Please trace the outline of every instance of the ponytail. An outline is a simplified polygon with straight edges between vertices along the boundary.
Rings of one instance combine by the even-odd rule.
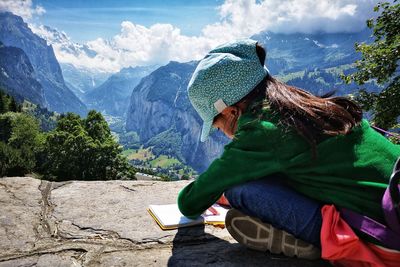
[[[281,82],[268,75],[250,94],[240,101],[251,101],[255,95],[260,93],[265,94],[265,100],[262,105],[264,106],[268,105],[271,109],[276,111],[280,116],[282,123],[295,129],[295,131],[307,140],[310,144],[312,148],[315,157],[317,140],[323,135],[334,136],[344,134],[348,134],[355,126],[359,125],[362,119],[362,110],[352,101],[344,97],[333,97],[329,94],[323,97],[318,97],[297,87],[288,85]],[[256,48],[261,64],[264,65],[266,54],[265,50],[257,44]]]

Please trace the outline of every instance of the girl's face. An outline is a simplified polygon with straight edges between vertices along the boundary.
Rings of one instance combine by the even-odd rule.
[[[237,126],[237,121],[241,113],[240,109],[234,106],[230,106],[226,108],[219,114],[214,118],[213,127],[217,129],[222,131],[228,138],[232,139],[236,130]]]

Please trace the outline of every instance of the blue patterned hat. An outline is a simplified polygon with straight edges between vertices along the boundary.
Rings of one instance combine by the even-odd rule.
[[[257,86],[268,74],[268,70],[261,64],[256,51],[256,47],[257,41],[249,39],[244,39],[233,42],[230,42],[219,46],[209,52],[199,63],[194,72],[188,85],[188,96],[193,106],[203,120],[203,124],[201,136],[201,141],[204,142],[207,138],[211,130],[214,117],[221,113],[225,108],[238,102]]]

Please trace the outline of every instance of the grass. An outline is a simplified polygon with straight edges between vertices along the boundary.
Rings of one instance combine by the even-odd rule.
[[[300,78],[304,76],[305,71],[297,71],[299,72],[294,72],[283,75],[277,75],[278,79],[283,82],[288,82],[288,81],[296,78]]]
[[[151,152],[151,147],[147,148],[142,147],[139,149],[128,149],[123,151],[122,154],[124,156],[129,160],[137,160],[148,161],[149,165],[151,165],[146,168],[155,168],[159,167],[165,169],[171,168],[174,164],[184,165],[179,160],[173,157],[169,157],[165,155],[161,155],[157,157]],[[187,166],[185,168],[190,176],[197,174],[191,167]],[[175,171],[180,175],[184,174],[184,170],[182,166],[182,168]]]
[[[343,72],[343,71],[353,68],[354,68],[354,64],[346,64],[342,65],[330,68],[325,69],[326,71],[326,72],[338,75],[338,76],[344,73]]]
[[[343,73],[343,71],[347,70],[354,67],[354,65],[352,64],[345,64],[338,66],[324,69],[320,69],[327,72],[338,76]],[[305,71],[299,71],[295,72],[287,73],[283,75],[281,74],[277,75],[277,77],[280,81],[285,82],[287,82],[291,80],[296,78],[300,78],[304,76]],[[308,74],[311,75],[316,74],[312,71]]]
[[[149,160],[152,158],[154,158],[154,154],[149,150],[152,148],[148,147],[150,148],[130,149],[124,150],[122,153],[123,156],[127,157],[128,160],[135,160],[133,159],[140,160]]]
[[[164,155],[161,155],[155,159],[150,161],[150,163],[152,167],[156,167],[167,168],[173,165],[174,164],[180,164],[180,161],[175,158],[168,158],[168,157]]]
[[[126,157],[128,158],[131,154],[135,153],[135,150],[133,149],[129,149],[122,151],[122,153],[121,154]]]
[[[129,160],[143,160],[141,161],[149,160],[151,167],[157,167],[166,168],[171,166],[174,164],[178,164],[182,163],[177,159],[172,157],[169,158],[165,155],[161,155],[157,157],[151,152],[151,147],[147,148],[133,149],[128,149],[123,151],[122,154],[124,156]]]

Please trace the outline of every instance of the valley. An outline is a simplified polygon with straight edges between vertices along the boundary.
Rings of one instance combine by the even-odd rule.
[[[9,51],[0,63],[0,84],[12,95],[20,100],[24,99],[56,113],[74,112],[84,117],[88,111],[93,109],[102,113],[108,123],[114,137],[124,149],[123,155],[127,157],[133,166],[172,175],[174,179],[184,173],[194,174],[203,172],[210,163],[222,153],[224,145],[230,141],[220,133],[213,133],[205,143],[199,141],[202,121],[192,107],[187,96],[186,87],[198,61],[182,62],[172,61],[165,65],[134,66],[122,69],[115,73],[93,68],[86,68],[58,62],[51,47],[56,46],[64,52],[79,54],[84,53],[87,57],[95,56],[95,52],[84,45],[74,43],[63,34],[49,27],[32,32],[28,25],[19,17],[7,12],[1,14],[0,40],[3,44],[1,49],[14,49],[26,66],[23,73],[20,69],[10,69]],[[270,32],[262,32],[251,37],[260,42],[267,50],[267,65],[272,75],[287,83],[320,95],[333,91],[338,95],[350,95],[361,89],[357,85],[344,83],[340,75],[351,73],[354,69],[353,64],[359,57],[354,48],[354,42],[370,42],[370,31],[366,29],[356,33],[310,34],[295,33],[291,34],[278,34]],[[31,87],[18,85],[8,78],[11,71],[21,79],[26,79]],[[373,83],[366,83],[364,89],[375,92],[381,89]],[[47,55],[43,59],[40,54]]]

